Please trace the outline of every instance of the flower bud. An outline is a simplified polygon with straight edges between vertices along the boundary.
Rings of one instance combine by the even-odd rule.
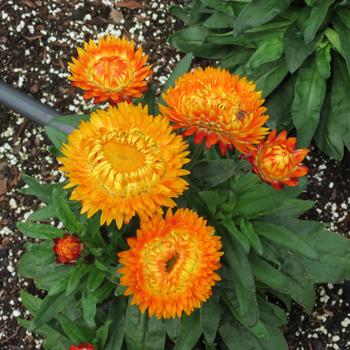
[[[94,346],[93,345],[89,343],[87,344],[82,343],[79,345],[72,345],[70,346],[70,350],[94,350]]]
[[[285,185],[292,186],[297,186],[299,181],[299,177],[306,175],[308,171],[307,167],[301,164],[301,162],[305,157],[309,151],[308,149],[301,149],[295,150],[296,138],[292,137],[287,139],[287,131],[282,131],[278,136],[275,129],[269,135],[266,141],[258,146],[256,150],[250,153],[247,158],[253,166],[253,171],[259,175],[262,180],[272,185],[276,189],[281,190]]]
[[[58,238],[54,239],[54,245],[53,250],[57,257],[56,260],[57,263],[72,264],[76,262],[80,257],[83,250],[83,245],[77,236],[73,235],[65,234],[62,238]]]

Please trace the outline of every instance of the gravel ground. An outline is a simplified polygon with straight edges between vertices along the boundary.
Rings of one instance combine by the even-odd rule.
[[[67,81],[67,62],[84,40],[98,37],[106,33],[123,34],[141,44],[154,65],[154,81],[162,86],[181,56],[165,43],[166,37],[180,25],[168,15],[167,9],[170,4],[185,1],[175,0],[122,1],[129,7],[115,7],[116,0],[2,0],[0,4],[0,73],[3,80],[66,114],[84,111],[88,106],[76,89],[72,88]],[[0,106],[0,299],[0,349],[41,349],[41,340],[17,326],[16,317],[28,317],[22,307],[18,292],[23,288],[35,293],[33,282],[20,279],[16,273],[16,264],[23,251],[23,245],[26,239],[16,230],[15,222],[25,218],[41,204],[17,192],[23,184],[19,174],[25,172],[45,182],[59,181],[62,177],[57,168],[57,164],[48,151],[49,143],[42,128]],[[309,350],[336,349],[346,350],[350,348],[350,284],[336,285],[329,284],[317,287],[318,299],[313,314],[308,316],[297,305],[293,308],[285,333],[291,349]],[[310,168],[309,185],[304,197],[315,201],[316,205],[308,214],[309,218],[324,221],[331,230],[336,230],[349,237],[350,219],[350,176],[349,153],[340,164],[329,160],[314,149],[308,158]]]

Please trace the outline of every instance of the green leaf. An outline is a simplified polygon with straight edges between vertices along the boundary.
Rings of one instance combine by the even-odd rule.
[[[56,211],[53,205],[50,205],[40,208],[29,216],[27,219],[27,221],[39,221],[46,220],[52,218],[54,218],[56,215]]]
[[[258,339],[250,332],[246,329],[241,326],[235,321],[231,320],[230,322],[226,321],[225,323],[220,326],[219,331],[220,335],[225,343],[229,350],[245,349],[246,350],[264,350],[259,344]]]
[[[213,345],[215,342],[216,335],[219,325],[221,313],[221,309],[218,302],[212,297],[202,305],[200,309],[200,321],[202,332],[204,335],[206,341],[209,345]]]
[[[172,73],[165,84],[163,90],[163,92],[165,92],[170,88],[174,86],[176,80],[179,78],[189,70],[192,62],[193,57],[193,53],[188,53],[183,57],[175,67]],[[162,99],[160,103],[163,103]]]
[[[223,159],[219,160],[201,160],[193,164],[192,175],[197,183],[209,188],[216,186],[221,183],[225,182],[239,171],[239,167],[236,161],[229,159]]]
[[[64,195],[64,192],[61,190],[54,189],[52,196],[53,205],[55,206],[57,215],[58,217],[63,223],[67,230],[71,233],[79,233],[81,228],[81,226],[77,218],[74,213],[70,208]]]
[[[210,7],[216,10],[229,15],[234,17],[235,13],[233,5],[233,2],[218,0],[201,0],[201,2]]]
[[[133,350],[163,350],[165,342],[165,338],[166,332],[163,323],[155,317],[149,317],[147,313],[141,313],[138,307],[129,303],[126,313],[125,333],[126,341],[128,349]]]
[[[265,40],[260,43],[257,49],[247,62],[246,65],[248,69],[254,69],[266,63],[278,60],[282,56],[283,50],[283,44],[282,35],[275,35]]]
[[[235,225],[232,221],[226,221],[221,223],[221,225],[225,227],[230,234],[240,243],[246,254],[248,254],[250,250],[250,244],[249,240]]]
[[[107,320],[96,332],[96,337],[98,341],[100,350],[101,349],[105,349],[105,347],[107,340],[109,332],[109,329],[111,324],[111,320]],[[114,332],[116,331],[114,330],[113,330]]]
[[[182,321],[180,334],[178,339],[173,350],[186,350],[194,348],[201,335],[201,329],[199,317],[199,311],[193,311],[190,316],[184,315],[182,317]]]
[[[42,300],[35,296],[30,294],[23,290],[21,290],[20,294],[21,300],[26,309],[32,314],[35,314],[39,308],[42,302]]]
[[[204,27],[217,29],[224,28],[231,28],[233,25],[234,21],[234,17],[231,16],[223,13],[214,12],[203,24]]]
[[[264,98],[268,96],[271,92],[275,90],[280,83],[281,83],[288,73],[288,69],[284,58],[282,58],[276,61],[267,63],[260,66],[253,70],[244,70],[241,72],[238,70],[235,72],[242,75],[247,75],[249,79],[254,81],[258,90],[261,91]]]
[[[289,294],[288,281],[287,277],[283,273],[276,269],[266,261],[256,256],[250,256],[251,267],[254,275],[256,279],[262,282],[266,285],[283,293]]]
[[[332,16],[332,22],[339,36],[341,48],[341,53],[346,62],[347,67],[348,71],[347,75],[349,75],[350,73],[350,42],[349,44],[350,28],[343,22],[344,17],[340,15],[337,14],[341,12],[342,11],[338,11],[336,16]]]
[[[269,334],[269,338],[265,340],[259,339],[260,344],[262,345],[262,349],[267,350],[273,349],[284,350],[288,350],[288,345],[283,335],[279,329],[279,328],[272,326],[268,324],[264,323],[265,326]]]
[[[242,282],[243,286],[248,290],[255,291],[255,286],[254,281],[247,256],[242,247],[238,242],[233,236],[227,237],[227,234],[221,234],[222,238],[224,251],[224,257],[228,263],[234,275],[238,280]]]
[[[240,173],[239,176],[235,177],[231,183],[231,187],[236,195],[239,197],[252,191],[255,187],[256,186],[261,185],[261,181],[259,177],[255,174],[251,172],[247,172],[249,173]]]
[[[108,317],[111,321],[111,325],[110,327],[114,331],[110,333],[107,342],[107,344],[104,350],[120,350],[122,347],[124,337],[125,325],[126,302],[126,298],[122,297],[116,297],[112,302],[109,313]]]
[[[350,240],[339,234],[322,229],[315,230],[303,235],[303,239],[308,243],[313,245],[320,257],[318,260],[312,260],[304,257],[302,261],[304,267],[317,283],[336,282],[342,281],[344,279],[348,278],[350,271],[349,261],[350,257]],[[304,223],[300,221],[291,224],[300,226],[299,223]],[[303,225],[307,225],[306,221]]]
[[[256,296],[256,292],[246,289],[243,285],[233,274],[233,278],[231,282],[234,288],[234,293],[228,290],[226,291],[221,291],[221,297],[223,301],[229,309],[234,317],[243,325],[249,329],[255,325],[256,325],[259,319],[259,311]]]
[[[94,335],[94,331],[92,331],[80,325],[75,321],[73,321],[67,317],[62,313],[61,313],[56,316],[56,317],[62,329],[66,335],[73,343],[78,344],[82,342],[87,343],[91,341]]]
[[[46,184],[42,184],[38,181],[29,175],[23,174],[22,176],[22,180],[30,187],[28,188],[23,188],[22,187],[21,192],[28,195],[33,195],[39,198],[39,199],[49,205],[52,201],[52,193],[55,188],[61,188],[63,184],[51,184],[53,185]]]
[[[278,211],[276,211],[273,215],[273,216],[286,217],[297,217],[304,213],[310,209],[314,206],[314,202],[312,201],[296,199],[292,198],[293,199],[288,199],[282,203],[279,207]]]
[[[287,9],[291,2],[291,0],[254,0],[246,5],[239,14],[234,24],[234,28],[236,35],[239,35],[245,31],[249,28],[255,27],[265,23],[269,21]]]
[[[296,76],[294,74],[293,76],[286,78],[274,92],[270,95],[265,104],[267,108],[267,113],[270,117],[266,123],[268,127],[272,129],[283,130],[283,129],[288,130],[292,129],[293,125],[291,117],[291,107],[294,95],[294,92]]]
[[[182,21],[183,23],[187,25],[190,24],[190,13],[180,6],[176,5],[172,5],[171,7],[170,5],[169,11],[171,15],[176,17]]]
[[[315,48],[318,40],[318,38],[313,39],[309,44],[305,44],[303,36],[301,31],[297,24],[293,22],[288,28],[285,33],[284,38],[284,49],[287,65],[290,73],[294,73],[303,63],[309,55],[311,55]]]
[[[269,240],[296,253],[303,255],[312,259],[317,259],[318,255],[314,249],[309,245],[305,243],[295,234],[282,226],[264,222],[256,221],[253,224],[255,231]]]
[[[38,224],[27,222],[19,222],[21,223],[17,223],[17,227],[21,232],[27,236],[34,238],[41,239],[52,239],[62,237],[64,233],[65,232],[52,226],[42,224]]]
[[[57,279],[50,287],[48,291],[48,295],[52,296],[63,292],[66,289],[68,281],[67,278],[69,276],[63,276],[63,278]]]
[[[164,319],[163,322],[168,336],[172,341],[176,342],[180,334],[181,328],[181,319],[179,318],[172,318],[168,319]]]
[[[214,215],[219,207],[223,202],[223,200],[220,196],[217,191],[202,191],[198,193],[199,195],[206,204],[210,212]]]
[[[326,17],[329,7],[333,4],[335,0],[322,0],[313,5],[309,17],[306,21],[304,31],[304,39],[306,44],[310,43],[314,38],[316,34]]]
[[[74,269],[71,274],[68,280],[67,287],[65,291],[65,295],[68,296],[77,290],[79,286],[81,280],[84,276],[89,270],[89,266],[82,262],[80,262],[80,263],[74,266]]]
[[[62,144],[67,142],[67,134],[60,130],[56,128],[49,125],[48,125],[44,127],[44,128],[47,135],[50,140],[56,148],[58,150],[60,150],[62,146]]]
[[[40,328],[49,322],[53,318],[61,311],[70,303],[72,302],[72,299],[65,296],[65,294],[60,294],[52,296],[47,296],[41,303],[39,308],[35,314],[31,322],[29,329],[30,331],[34,331]]]
[[[296,197],[302,192],[303,188],[303,183],[300,183],[298,187],[283,189],[285,190],[278,191],[266,184],[259,183],[252,187],[247,191],[238,197],[238,201],[235,210],[233,214],[237,216],[243,216],[247,218],[251,218],[258,217],[264,215],[273,213],[278,211],[283,202],[290,198]],[[234,185],[234,191],[237,192],[237,187]]]
[[[259,237],[255,232],[252,224],[248,221],[247,221],[243,218],[241,218],[240,223],[240,227],[241,231],[248,239],[250,243],[253,248],[259,255],[263,255],[263,248]]]
[[[334,55],[333,62],[334,62],[332,78],[332,84],[330,94],[330,100],[326,101],[321,116],[321,120],[316,139],[318,145],[320,149],[336,160],[342,159],[344,152],[344,144],[350,150],[350,120],[348,116],[348,112],[350,107],[350,101],[348,97],[348,92],[350,88],[350,78],[344,61],[338,55]]]
[[[44,275],[49,271],[52,272],[51,265],[55,260],[55,256],[52,250],[53,245],[51,241],[46,241],[40,244],[36,244],[32,246],[28,249],[28,244],[26,245],[27,253],[23,254],[19,262],[18,267],[18,273],[23,277],[34,278],[38,278]]]
[[[86,323],[89,327],[95,327],[96,306],[97,302],[97,298],[95,294],[90,292],[86,290],[84,290],[82,294],[81,302],[83,311],[83,318]]]
[[[214,44],[209,44],[205,43],[207,36],[216,32],[212,29],[210,29],[200,25],[195,25],[184,29],[173,34],[168,38],[169,43],[174,47],[178,49],[187,53],[193,53],[193,55],[200,57],[215,59],[219,59],[227,55],[230,50],[229,48],[220,45]]]
[[[221,59],[219,65],[221,67],[222,67],[226,68],[230,70],[234,70],[238,68],[240,66],[245,64],[250,58],[254,52],[254,50],[250,49],[243,48],[241,49],[236,49],[228,55]]]
[[[286,324],[288,320],[287,319],[287,315],[284,309],[283,309],[275,304],[268,301],[264,298],[258,296],[258,300],[261,318],[265,323],[268,323],[276,327],[280,327]]]
[[[46,339],[44,343],[44,349],[53,350],[57,350],[68,349],[71,344],[71,342],[62,334],[52,327],[48,325],[45,325],[35,331],[37,333]],[[27,320],[19,319],[18,322],[21,326],[29,330],[31,322]]]
[[[105,273],[96,268],[93,267],[91,270],[87,280],[87,286],[88,290],[92,292],[99,288],[105,278]]]
[[[334,29],[330,28],[326,28],[324,32],[325,35],[328,40],[336,51],[342,55],[344,54],[342,49],[339,34]]]
[[[262,282],[274,290],[292,297],[296,301],[300,304],[305,306],[308,312],[311,312],[315,301],[315,293],[313,285],[313,282],[301,264],[302,258],[294,255],[290,255],[288,251],[285,251],[281,260],[285,259],[283,262],[281,270],[275,268],[270,264],[256,256],[252,256],[250,259],[253,272],[257,280]]]
[[[310,143],[319,123],[321,109],[326,91],[326,80],[320,73],[315,60],[313,60],[311,64],[304,68],[301,68],[298,72],[295,88],[295,94],[292,106],[292,116],[294,124],[297,130],[298,145],[301,147],[307,147]]]
[[[304,0],[307,5],[311,7],[311,6],[315,6],[313,5],[319,1],[320,0]]]
[[[158,113],[158,109],[156,105],[156,87],[153,85],[151,85],[148,90],[145,94],[141,100],[142,105],[148,107],[148,113],[152,115],[157,115]]]
[[[328,43],[321,43],[316,49],[316,53],[315,58],[317,67],[319,71],[319,72],[323,78],[327,79],[330,77],[331,73],[331,68],[330,64],[331,60],[331,45]]]
[[[309,273],[302,263],[303,259],[298,255],[290,254],[290,252],[286,250],[282,249],[280,252],[281,259],[283,260],[281,272],[283,272],[288,278],[287,284],[290,292],[286,294],[288,294],[297,302],[305,307],[308,313],[311,313],[315,303],[316,297],[314,286],[314,281]]]

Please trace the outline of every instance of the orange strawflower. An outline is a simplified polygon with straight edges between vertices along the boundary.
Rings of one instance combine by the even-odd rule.
[[[227,147],[232,145],[237,148],[240,152],[245,153],[255,148],[253,144],[258,144],[268,132],[268,128],[262,127],[268,118],[264,113],[266,108],[262,106],[264,101],[261,97],[261,93],[255,90],[255,84],[247,80],[222,69],[209,67],[205,69],[198,68],[184,75],[177,80],[174,87],[169,89],[162,95],[167,106],[161,104],[160,111],[172,121],[176,129],[184,128],[184,136],[194,135],[194,141],[197,145],[205,139],[206,148],[209,148],[218,143],[220,150],[224,156]]]
[[[76,346],[77,345],[72,345],[70,346],[70,350],[94,350],[94,346],[91,344],[90,343],[88,344],[81,343],[80,345]]]
[[[79,259],[83,250],[83,245],[77,236],[73,235],[65,234],[62,238],[58,238],[54,239],[54,245],[53,250],[56,255],[56,263],[73,264]]]
[[[307,174],[308,168],[301,163],[308,153],[309,149],[301,149],[295,150],[296,138],[294,137],[287,138],[287,132],[283,131],[276,137],[276,130],[273,130],[269,135],[266,141],[258,146],[257,150],[254,150],[247,158],[253,166],[253,171],[259,175],[262,180],[272,185],[276,189],[282,189],[284,185],[293,186],[297,186],[299,181],[298,178]]]
[[[164,219],[158,216],[153,217],[150,221],[141,223],[141,229],[137,231],[137,237],[128,239],[131,250],[118,253],[122,267],[119,271],[122,275],[120,281],[121,285],[128,287],[124,295],[133,295],[131,304],[137,304],[143,313],[147,308],[150,316],[155,315],[159,318],[181,317],[183,311],[188,315],[209,298],[212,293],[212,288],[221,277],[214,271],[220,268],[221,245],[220,238],[214,235],[214,229],[206,225],[206,221],[189,209],[179,209],[174,215],[169,209]]]
[[[161,116],[153,117],[148,114],[147,107],[137,106],[124,102],[115,107],[110,106],[108,110],[98,110],[91,114],[90,122],[82,122],[79,127],[69,135],[67,144],[63,145],[61,150],[64,156],[57,159],[63,163],[62,170],[66,172],[70,183],[65,187],[75,187],[70,198],[82,202],[82,213],[86,213],[89,218],[101,209],[101,224],[115,220],[119,229],[123,222],[127,224],[136,213],[141,217],[149,217],[157,213],[162,213],[162,206],[169,207],[174,207],[175,203],[172,198],[179,197],[187,187],[187,182],[181,177],[190,173],[186,170],[182,169],[183,165],[189,162],[187,146],[182,137],[175,134],[167,119]]]
[[[151,66],[146,64],[148,56],[143,54],[142,47],[135,51],[135,43],[124,38],[119,38],[108,35],[99,39],[97,44],[92,40],[84,43],[84,48],[78,48],[78,58],[71,57],[73,62],[68,64],[72,74],[69,78],[73,85],[85,90],[84,97],[86,99],[94,98],[95,104],[108,101],[114,104],[124,101],[129,101],[133,98],[140,98],[147,89],[147,83],[146,79],[153,74]]]

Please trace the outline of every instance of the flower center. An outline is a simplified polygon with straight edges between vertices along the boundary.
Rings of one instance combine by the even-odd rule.
[[[244,120],[248,115],[242,108],[239,98],[234,91],[214,90],[210,87],[204,88],[202,85],[198,91],[195,87],[192,91],[192,93],[188,98],[189,102],[186,107],[188,108],[188,113],[191,125],[194,125],[200,128],[206,129],[211,132],[215,131],[219,134],[227,134],[226,129],[232,130],[240,127],[241,124],[247,122]]]
[[[155,294],[162,295],[176,294],[181,292],[191,284],[192,278],[199,265],[199,255],[197,242],[192,239],[190,234],[185,230],[180,227],[175,230],[170,232],[164,237],[155,239],[147,243],[144,248],[143,260],[145,268],[144,273],[148,286]]]
[[[145,164],[145,156],[135,146],[119,142],[112,139],[106,143],[103,147],[104,156],[112,165],[113,169],[119,173],[129,173],[135,171],[141,167]]]
[[[117,78],[124,74],[127,68],[127,64],[124,60],[117,56],[112,56],[108,57],[102,57],[95,62],[93,66],[92,72],[94,79],[98,80],[102,78],[103,77],[113,78]]]
[[[107,82],[111,91],[117,91],[121,90],[131,82],[134,73],[130,66],[126,60],[120,57],[116,56],[110,56],[108,57],[102,57],[97,60],[92,67],[91,72],[91,77],[93,82],[97,85],[103,86],[107,90]]]
[[[293,162],[292,156],[290,152],[285,146],[281,145],[276,145],[272,146],[268,146],[263,149],[260,153],[258,157],[258,162],[261,162],[260,167],[262,171],[267,178],[276,179],[284,177],[289,172]]]
[[[171,258],[166,262],[165,267],[166,272],[170,273],[173,269],[173,268],[178,260],[179,259],[179,255],[176,251]]]

